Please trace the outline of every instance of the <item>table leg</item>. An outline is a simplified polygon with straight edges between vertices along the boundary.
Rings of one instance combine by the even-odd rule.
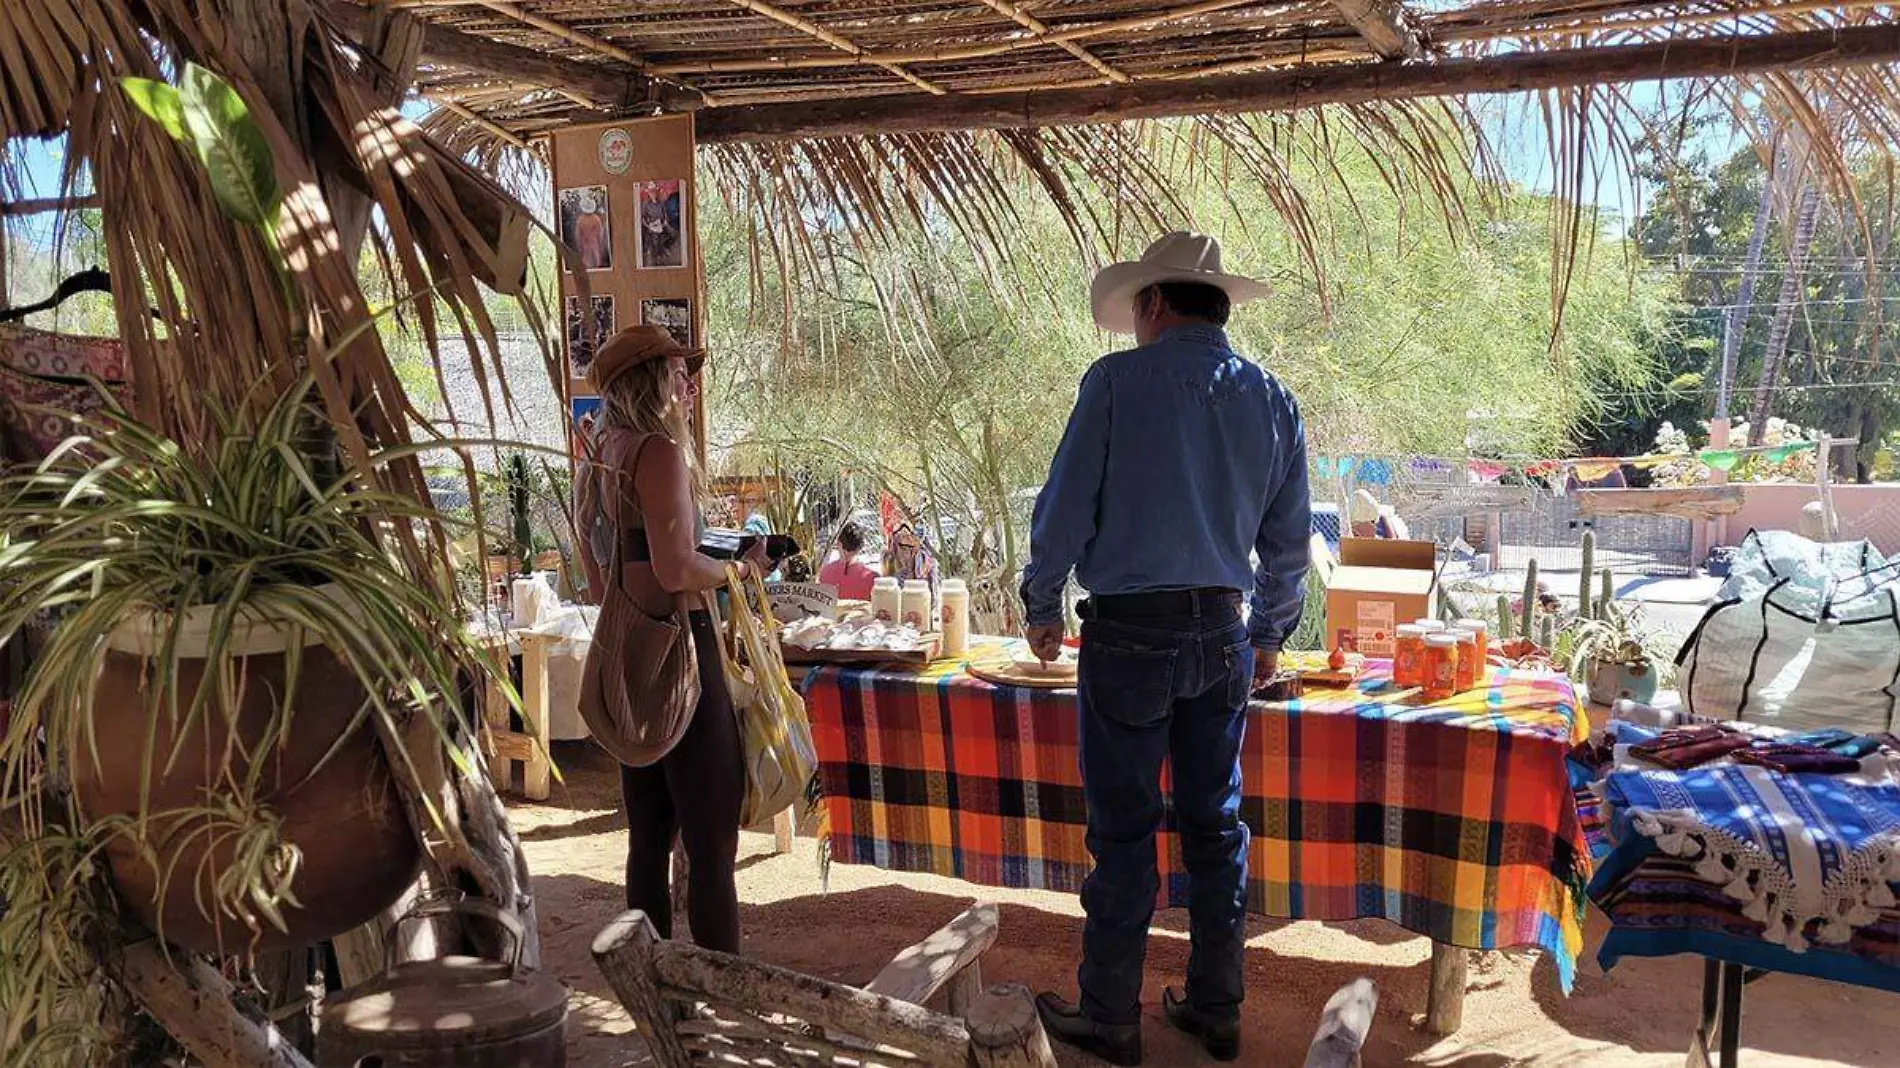
[[[1468,954],[1464,949],[1434,941],[1432,950],[1430,983],[1424,1024],[1427,1031],[1434,1034],[1446,1035],[1456,1032],[1461,1025],[1463,1003],[1466,991]]]
[[[531,800],[546,800],[551,794],[551,766],[549,756],[548,648],[551,637],[523,631],[518,634],[522,655],[522,693],[524,732],[530,740],[532,746],[524,761],[523,794]]]
[[[1721,967],[1721,1021],[1719,1027],[1720,1068],[1738,1068],[1742,1001],[1744,981],[1744,970],[1741,964],[1725,963]]]
[[[787,854],[792,850],[795,834],[796,819],[794,813],[795,806],[789,806],[774,817],[775,854]]]

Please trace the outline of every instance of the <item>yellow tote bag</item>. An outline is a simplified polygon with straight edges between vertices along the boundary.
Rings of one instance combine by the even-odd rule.
[[[802,801],[816,767],[815,751],[803,698],[789,680],[762,577],[755,574],[749,583],[738,579],[736,568],[728,568],[729,603],[725,646],[725,673],[739,723],[746,778],[746,794],[741,815],[742,826],[752,826]]]

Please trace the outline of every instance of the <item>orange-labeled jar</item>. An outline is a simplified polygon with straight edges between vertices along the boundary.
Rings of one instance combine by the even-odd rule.
[[[1425,640],[1425,677],[1421,683],[1424,698],[1429,701],[1437,701],[1449,698],[1457,692],[1457,678],[1459,654],[1459,639],[1451,633],[1440,632],[1428,635]]]
[[[1392,671],[1393,685],[1402,688],[1412,688],[1423,684],[1424,649],[1425,630],[1414,624],[1402,624],[1396,628],[1395,647]]]
[[[1467,691],[1475,687],[1479,673],[1480,656],[1477,650],[1478,635],[1469,630],[1455,629],[1450,632],[1458,641],[1455,675],[1455,687],[1458,692]]]
[[[1467,618],[1458,620],[1453,625],[1453,629],[1471,631],[1475,636],[1476,653],[1479,664],[1477,675],[1482,679],[1483,673],[1482,666],[1488,659],[1489,653],[1487,624],[1483,619]]]

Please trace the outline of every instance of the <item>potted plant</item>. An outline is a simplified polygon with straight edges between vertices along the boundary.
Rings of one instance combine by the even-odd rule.
[[[398,740],[424,719],[449,751],[464,726],[454,695],[483,658],[456,620],[451,585],[415,581],[393,552],[397,523],[426,529],[441,517],[413,499],[371,489],[334,460],[333,440],[306,377],[252,414],[227,416],[206,440],[174,441],[112,407],[35,470],[0,480],[0,640],[15,635],[50,608],[57,616],[26,673],[0,746],[0,807],[20,814],[24,841],[63,838],[98,846],[122,904],[138,922],[184,949],[219,953],[306,945],[360,925],[394,902],[416,876],[420,847],[395,780],[436,755],[407,752]]]
[[[1591,703],[1609,707],[1621,698],[1646,703],[1654,698],[1658,684],[1657,671],[1647,651],[1639,610],[1624,607],[1607,598],[1599,601],[1589,615],[1578,617],[1568,631],[1570,643],[1569,675],[1584,682]]]

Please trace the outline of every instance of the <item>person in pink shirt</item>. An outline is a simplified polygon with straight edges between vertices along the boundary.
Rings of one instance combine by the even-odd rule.
[[[846,523],[840,530],[836,538],[837,554],[820,568],[819,583],[837,588],[839,600],[869,601],[877,572],[861,564],[857,558],[863,547],[863,535],[854,523]]]

